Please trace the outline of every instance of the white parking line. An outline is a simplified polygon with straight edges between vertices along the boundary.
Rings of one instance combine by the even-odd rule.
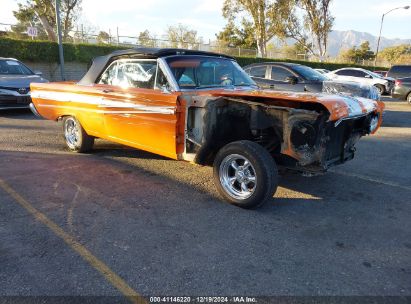
[[[406,190],[411,191],[411,187],[409,186],[400,185],[400,184],[394,182],[382,180],[383,179],[374,178],[367,176],[359,174],[346,172],[340,171],[330,170],[330,172],[334,172],[333,173],[351,177],[353,177],[365,180],[371,182],[373,182],[389,186],[394,187],[400,188]]]

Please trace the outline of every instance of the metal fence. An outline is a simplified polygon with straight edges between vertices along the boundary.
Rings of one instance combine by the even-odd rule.
[[[211,41],[204,43],[200,37],[200,42],[181,42],[168,40],[166,37],[158,38],[151,38],[141,39],[137,36],[122,35],[118,27],[114,31],[108,30],[107,35],[101,35],[96,31],[86,29],[81,25],[70,31],[68,37],[63,41],[77,44],[80,43],[114,45],[121,46],[126,48],[135,47],[177,48],[182,48],[205,51],[209,51],[233,56],[248,57],[259,57],[257,49],[249,49],[234,47],[223,46]],[[318,61],[318,59],[307,54],[284,52],[280,48],[273,50],[267,50],[267,58],[280,59],[288,59],[310,61]],[[16,25],[14,24],[0,23],[0,37],[12,37],[17,33],[11,29]],[[22,31],[18,34],[20,39],[30,39],[35,40],[40,39],[35,37],[29,37],[22,27]],[[368,61],[354,62],[360,65],[369,66],[373,66],[373,61]],[[344,63],[335,58],[327,58],[326,62],[335,63]],[[389,66],[387,62],[380,60],[376,63],[380,66]],[[41,40],[48,40],[45,36]]]
[[[168,48],[183,48],[196,50],[216,52],[232,56],[238,56],[257,57],[258,53],[257,49],[249,49],[233,47],[222,46],[212,42],[204,43],[201,39],[197,42],[172,41],[165,38],[152,38],[140,39],[136,36],[121,35],[118,29],[114,30],[114,35],[110,29],[107,33],[108,35],[100,35],[96,32],[91,32],[81,29],[84,27],[80,26],[70,32],[68,37],[62,40],[65,42],[76,43],[115,45],[127,47],[145,47]],[[12,27],[16,25],[12,24],[0,23],[0,37],[12,37],[17,35],[12,29]],[[37,37],[29,37],[26,31],[23,31],[17,34],[24,39],[41,40]],[[44,40],[47,40],[47,37],[40,37]]]

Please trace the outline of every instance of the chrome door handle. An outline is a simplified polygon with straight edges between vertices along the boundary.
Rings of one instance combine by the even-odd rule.
[[[115,91],[111,89],[110,89],[105,89],[104,88],[103,93],[110,93]]]

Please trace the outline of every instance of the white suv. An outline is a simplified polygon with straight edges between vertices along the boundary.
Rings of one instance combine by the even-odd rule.
[[[341,80],[357,82],[362,84],[366,84],[375,86],[381,95],[385,93],[390,93],[392,88],[394,84],[393,80],[385,78],[377,74],[365,69],[359,68],[344,68],[335,70],[326,74],[327,77],[334,80]]]

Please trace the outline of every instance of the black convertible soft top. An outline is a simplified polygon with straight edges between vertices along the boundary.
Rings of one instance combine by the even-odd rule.
[[[132,48],[134,49],[121,50],[115,51],[107,55],[94,58],[91,66],[88,71],[78,83],[78,84],[83,85],[90,85],[96,82],[98,78],[105,69],[110,63],[116,59],[121,58],[141,58],[156,59],[160,57],[163,57],[175,55],[198,55],[211,56],[223,58],[233,59],[233,57],[216,53],[203,51],[191,50],[186,49],[166,48]]]

